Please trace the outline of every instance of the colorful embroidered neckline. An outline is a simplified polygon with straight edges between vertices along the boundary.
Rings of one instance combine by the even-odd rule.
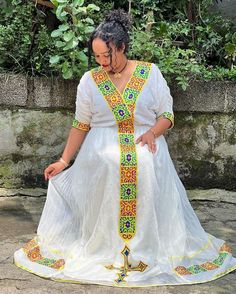
[[[100,69],[104,71],[105,75],[107,76],[107,80],[108,80],[113,84],[117,91],[121,96],[123,96],[126,89],[129,83],[133,77],[134,76],[137,65],[137,61],[133,61],[135,62],[135,65],[131,75],[127,83],[126,83],[124,88],[122,92],[121,92],[111,79],[107,72],[105,71],[100,67]]]

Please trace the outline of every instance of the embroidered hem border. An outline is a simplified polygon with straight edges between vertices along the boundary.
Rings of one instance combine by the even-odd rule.
[[[126,283],[119,284],[117,283],[110,284],[100,283],[96,281],[93,281],[92,284],[103,285],[106,286],[110,285],[114,287],[125,288],[143,288],[147,287],[166,286],[185,285],[201,284],[215,280],[235,270],[236,270],[236,266],[234,266],[230,268],[213,276],[211,279],[193,282],[186,282],[175,284],[167,284],[169,283],[163,284],[151,284],[135,286],[133,285],[130,286]],[[81,281],[73,280],[51,278],[47,276],[41,275],[34,271],[22,265],[14,260],[14,264],[18,267],[29,272],[44,278],[55,281],[67,283],[84,284],[91,284],[87,281],[79,280]]]
[[[64,268],[65,261],[63,260],[65,259],[60,259],[56,260],[56,259],[49,258],[42,256],[40,251],[40,247],[36,240],[34,239],[32,239],[24,245],[22,249],[30,261],[35,262],[41,265],[47,266],[57,270],[60,270]]]
[[[199,273],[208,271],[216,269],[220,267],[228,256],[228,255],[232,253],[232,249],[231,248],[228,244],[224,243],[220,248],[219,251],[219,255],[212,261],[208,261],[201,264],[196,265],[192,265],[188,267],[181,266],[177,266],[174,270],[177,274],[181,276],[188,275],[195,275]]]

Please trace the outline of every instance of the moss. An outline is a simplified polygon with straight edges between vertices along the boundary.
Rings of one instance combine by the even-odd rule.
[[[36,123],[31,123],[30,125],[24,126],[22,131],[16,138],[16,145],[22,148],[25,143],[27,143],[31,146],[35,144],[43,144],[43,140],[42,138],[37,136],[38,132],[38,127]]]
[[[194,113],[192,114],[184,112],[177,112],[175,116],[175,123],[176,127],[180,128],[185,127],[191,128],[195,128],[201,125],[208,125],[210,120],[212,119],[212,114],[204,114]]]
[[[236,137],[234,133],[232,133],[228,138],[228,143],[231,145],[235,145],[236,143]]]
[[[26,157],[18,153],[13,153],[11,156],[13,164],[14,163],[19,163],[17,162],[22,161],[26,160]]]
[[[9,160],[4,161],[6,162],[1,163],[0,168],[0,177],[5,178],[6,178],[11,176],[11,168],[12,162]]]

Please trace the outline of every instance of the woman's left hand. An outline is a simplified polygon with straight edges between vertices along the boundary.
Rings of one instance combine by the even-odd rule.
[[[136,143],[137,144],[141,142],[141,146],[144,146],[146,143],[148,146],[148,150],[153,153],[155,153],[157,149],[155,141],[155,137],[153,133],[151,132],[153,131],[148,130],[148,131],[139,137],[137,138]]]

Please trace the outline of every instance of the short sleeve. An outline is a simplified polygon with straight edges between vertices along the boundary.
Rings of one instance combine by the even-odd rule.
[[[166,118],[170,120],[172,124],[170,128],[172,128],[174,124],[173,102],[173,99],[170,93],[170,90],[165,79],[162,74],[158,67],[155,65],[153,65],[155,73],[155,98],[156,102],[155,111],[157,118],[158,119],[162,117]]]
[[[77,88],[76,102],[76,106],[75,117],[71,126],[84,131],[89,131],[90,127],[91,117],[92,117],[91,112],[91,104],[90,102],[91,100],[88,89],[89,85],[89,72],[86,72],[82,77],[79,84]]]

